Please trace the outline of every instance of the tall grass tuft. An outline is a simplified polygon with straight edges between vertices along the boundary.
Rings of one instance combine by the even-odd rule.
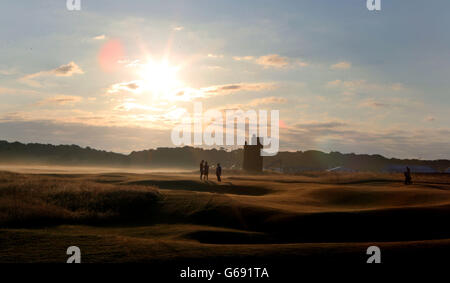
[[[0,172],[0,227],[15,226],[50,225],[72,223],[100,223],[116,220],[132,221],[150,219],[154,214],[157,202],[162,198],[156,187],[115,185],[97,183],[82,180],[62,179],[33,175],[27,175],[4,172]]]

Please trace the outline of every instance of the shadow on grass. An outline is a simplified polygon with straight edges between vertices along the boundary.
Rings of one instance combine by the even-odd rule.
[[[188,239],[192,239],[197,241],[201,243],[212,244],[266,244],[273,243],[274,240],[269,236],[267,234],[241,231],[234,232],[230,231],[214,231],[200,230],[202,231],[197,231],[186,234],[184,237]]]
[[[206,192],[225,194],[247,195],[254,196],[260,196],[268,194],[271,191],[268,189],[263,187],[251,186],[233,185],[231,182],[227,183],[219,184],[211,181],[199,182],[201,181],[183,180],[142,180],[124,183],[122,184],[126,185],[134,185],[151,186],[155,186],[161,189],[180,190]]]

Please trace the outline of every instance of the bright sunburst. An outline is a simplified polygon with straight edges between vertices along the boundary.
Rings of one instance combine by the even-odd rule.
[[[163,60],[159,62],[149,59],[146,64],[143,65],[138,74],[142,77],[144,89],[150,91],[155,98],[171,99],[178,88],[182,87],[182,82],[177,78],[177,74],[180,68],[181,67],[175,66],[171,66],[167,60]]]

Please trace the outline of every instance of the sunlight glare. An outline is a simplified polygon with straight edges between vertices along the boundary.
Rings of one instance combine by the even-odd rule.
[[[150,59],[142,68],[139,72],[143,80],[145,89],[150,91],[153,94],[154,98],[161,98],[171,100],[174,96],[177,89],[182,86],[181,80],[180,82],[177,77],[177,73],[180,68],[178,67],[171,66],[167,60],[163,60],[160,62],[156,62]]]

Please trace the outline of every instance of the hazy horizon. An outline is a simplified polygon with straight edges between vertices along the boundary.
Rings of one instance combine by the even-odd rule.
[[[140,152],[148,150],[157,150],[161,148],[182,148],[186,146],[170,146],[149,148],[145,148],[129,151],[131,152],[122,152],[107,150],[101,148],[97,148],[89,146],[82,146],[75,144],[48,144],[29,142],[31,143],[25,143],[17,141],[5,141],[11,143],[18,142],[26,145],[29,144],[36,144],[56,146],[79,146],[84,149],[90,148],[92,150],[101,151],[105,151],[110,153],[123,155],[128,156],[135,152]],[[324,151],[317,149],[299,149],[297,150],[282,150],[279,152],[289,152],[293,153],[297,152],[318,151],[326,154],[335,153],[339,153],[343,155],[353,154],[358,155],[379,155],[387,159],[413,160],[430,161],[446,160],[450,160],[450,159],[432,159],[410,158],[402,158],[395,156],[387,156],[376,153],[358,153],[352,152],[328,151]],[[222,149],[228,152],[235,150],[242,149],[244,148],[241,146],[225,147],[227,146],[211,146],[209,147],[188,145],[188,147],[196,149],[210,150],[213,149],[220,150]],[[36,164],[39,166],[54,166],[54,163],[37,162]],[[6,161],[7,164],[17,165],[21,166],[25,164],[19,163],[11,164],[10,161]],[[197,168],[196,164],[191,164],[192,168]],[[111,167],[114,168],[120,168],[124,165],[117,165],[117,167]],[[182,171],[185,170],[182,165],[179,169]],[[169,171],[175,170],[171,166]],[[166,167],[157,167],[160,169],[164,169]],[[0,159],[0,165],[2,162]],[[29,162],[28,160],[23,162]],[[94,166],[98,166],[95,163]],[[74,167],[69,165],[68,167]]]

